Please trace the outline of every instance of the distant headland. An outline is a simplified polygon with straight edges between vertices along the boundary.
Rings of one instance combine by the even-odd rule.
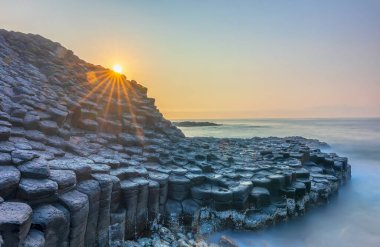
[[[189,121],[183,121],[179,122],[173,122],[174,125],[178,127],[201,127],[216,126],[220,126],[223,124],[219,124],[211,122],[207,122]]]

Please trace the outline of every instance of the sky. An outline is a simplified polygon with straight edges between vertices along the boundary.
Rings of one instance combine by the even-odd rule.
[[[380,117],[380,1],[376,0],[184,0],[87,1],[17,0],[8,1],[0,0],[0,28],[30,33],[36,33],[58,42],[86,61],[111,68],[116,64],[120,64],[125,75],[148,88],[148,96],[155,98],[160,111],[169,119],[255,118],[308,118],[331,117]]]

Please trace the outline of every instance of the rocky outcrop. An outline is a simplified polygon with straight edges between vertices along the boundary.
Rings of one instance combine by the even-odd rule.
[[[297,137],[285,138],[222,139],[208,138],[185,138],[181,131],[165,119],[154,104],[154,99],[147,97],[147,89],[122,75],[101,67],[84,62],[64,47],[37,35],[25,34],[0,30],[0,238],[5,246],[116,246],[151,245],[158,242],[163,246],[192,246],[198,243],[187,234],[174,236],[162,224],[173,229],[179,229],[198,234],[204,234],[227,227],[254,229],[303,213],[308,206],[326,201],[350,175],[350,166],[347,159],[334,154],[322,153],[319,148],[320,142]],[[125,241],[129,239],[139,239],[139,244]],[[150,233],[153,239],[139,238]]]

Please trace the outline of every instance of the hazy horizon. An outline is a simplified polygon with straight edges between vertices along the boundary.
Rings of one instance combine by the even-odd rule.
[[[116,64],[120,64],[126,76],[147,87],[149,96],[155,98],[159,109],[168,119],[197,119],[294,118],[357,118],[380,117],[380,31],[380,1],[372,0],[357,1],[353,0],[309,1],[292,0],[278,1],[213,1],[209,0],[199,1],[61,1],[0,1],[0,28],[17,31],[39,34],[60,43],[88,62],[112,68]]]
[[[250,117],[246,118],[169,118],[170,120],[175,121],[190,121],[195,120],[193,121],[198,121],[227,120],[363,120],[380,119],[380,117]]]

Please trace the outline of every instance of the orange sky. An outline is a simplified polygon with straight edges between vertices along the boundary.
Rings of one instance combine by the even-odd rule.
[[[380,4],[375,1],[334,1],[328,2],[280,1],[219,1],[179,1],[175,2],[133,1],[92,1],[90,6],[87,2],[67,1],[62,2],[36,1],[32,6],[28,6],[29,1],[10,1],[1,3],[0,14],[1,28],[40,34],[60,43],[72,50],[80,57],[90,62],[112,68],[116,64],[120,64],[129,79],[134,79],[148,88],[148,95],[155,98],[159,108],[167,118],[205,118],[300,117],[380,117],[380,34],[379,30],[380,16]]]

